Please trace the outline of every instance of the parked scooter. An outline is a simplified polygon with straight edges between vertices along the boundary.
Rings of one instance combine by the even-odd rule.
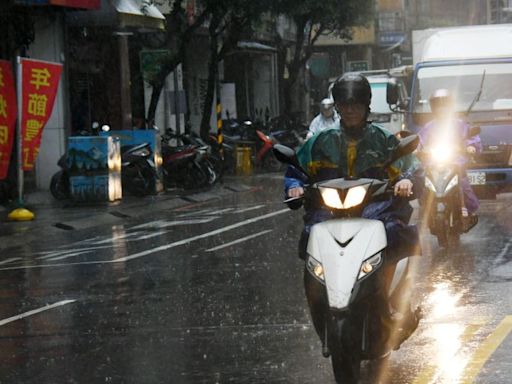
[[[136,196],[143,196],[155,193],[155,187],[157,180],[156,167],[153,160],[153,153],[148,142],[134,146],[123,146],[121,149],[121,157],[122,167],[121,172],[122,186],[123,190]],[[70,185],[70,171],[69,164],[70,160],[65,152],[58,161],[58,164],[61,169],[53,175],[50,184],[50,190],[54,198],[58,200],[64,200],[69,198],[71,194]],[[89,131],[80,131],[79,136],[97,136],[100,130],[107,133],[111,127],[105,124],[100,127],[99,123],[94,122]]]
[[[202,188],[215,183],[218,177],[215,167],[211,162],[209,158],[211,150],[210,146],[206,144],[199,138],[188,135],[176,135],[169,131],[162,137],[162,148],[164,179],[167,187],[182,187],[186,189]]]
[[[256,161],[256,165],[261,166],[268,171],[275,172],[282,170],[283,165],[275,156],[272,150],[274,144],[282,144],[291,148],[295,148],[304,143],[306,132],[302,137],[297,131],[293,130],[283,130],[272,132],[266,134],[260,130],[256,130],[257,137],[259,138],[259,145],[257,145]]]
[[[463,166],[457,160],[458,155],[466,153],[466,149],[463,145],[464,141],[457,143],[447,140],[443,140],[428,148],[425,148],[418,156],[423,160],[425,171],[425,191],[422,200],[422,217],[427,219],[431,234],[437,237],[439,246],[448,248],[458,246],[460,242],[460,236],[468,231],[476,225],[478,221],[477,216],[469,216],[466,220],[470,221],[466,226],[463,221],[462,210],[464,203],[464,198],[460,182],[465,173]],[[480,127],[471,127],[466,139],[480,134]]]
[[[153,152],[149,143],[143,143],[135,146],[125,146],[121,147],[121,158],[122,164],[121,177],[123,190],[135,196],[144,196],[155,193],[157,180],[156,166],[153,159]]]
[[[314,325],[324,347],[323,356],[331,356],[336,382],[346,384],[359,382],[361,360],[383,361],[392,350],[396,350],[417,329],[421,310],[410,311],[413,282],[411,263],[414,257],[407,257],[398,261],[389,292],[383,292],[386,286],[385,266],[389,266],[391,255],[387,255],[387,240],[385,228],[381,221],[361,218],[362,211],[369,203],[391,197],[393,189],[388,180],[361,178],[341,179],[323,181],[305,186],[304,197],[288,199],[286,203],[293,204],[303,200],[310,207],[322,207],[332,211],[336,218],[314,225],[311,230],[308,242],[304,281],[306,294]],[[412,136],[401,141],[384,167],[404,156],[413,152],[418,144],[418,136]],[[274,149],[277,158],[308,175],[300,166],[294,150],[277,144]],[[389,317],[390,303],[393,308],[405,309],[402,320]]]

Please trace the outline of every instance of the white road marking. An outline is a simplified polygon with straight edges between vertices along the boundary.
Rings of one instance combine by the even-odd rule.
[[[7,264],[15,261],[22,260],[22,258],[16,257],[12,257],[14,258],[10,258],[0,261],[0,265]]]
[[[93,251],[88,250],[84,250],[86,251],[83,251],[71,253],[66,254],[66,255],[49,258],[48,261],[56,261],[64,259],[81,255],[90,253]]]
[[[35,265],[29,266],[0,268],[0,271],[9,270],[45,268],[64,266],[85,265],[110,264],[115,263],[124,262],[143,257],[159,252],[190,243],[202,239],[213,236],[250,224],[276,216],[290,211],[288,208],[277,211],[249,219],[196,236],[165,245],[153,248],[148,250],[123,257],[113,260],[105,260],[89,261],[72,263],[50,264]]]
[[[211,252],[215,251],[235,245],[249,240],[257,237],[261,236],[270,232],[272,232],[272,230],[265,230],[260,232],[259,232],[236,240],[228,243],[223,244],[213,248],[208,249],[204,252]]]
[[[207,208],[209,209],[205,209],[197,211],[193,211],[181,214],[177,216],[178,218],[196,216],[198,216],[209,215],[211,211],[212,213],[212,208]]]
[[[254,206],[246,208],[239,209],[233,212],[234,213],[236,214],[243,213],[250,211],[259,209],[265,207],[265,205],[256,205],[258,206]]]
[[[76,300],[65,300],[49,305],[33,310],[14,316],[1,320],[0,321],[0,326],[28,317],[33,315],[65,305],[76,302]]]
[[[113,246],[109,245],[107,246],[88,247],[86,248],[77,248],[59,251],[53,251],[50,253],[48,253],[43,256],[39,256],[38,259],[43,260],[49,259],[51,258],[63,256],[80,251],[87,251],[91,252],[92,251],[104,249],[109,249]]]
[[[160,229],[174,226],[185,225],[192,225],[208,223],[220,217],[208,217],[204,218],[193,220],[195,219],[189,220],[175,220],[171,221],[167,220],[159,220],[148,223],[146,223],[130,228],[130,230],[135,229],[141,229],[156,228]]]
[[[115,260],[116,262],[120,262],[127,261],[143,257],[150,255],[154,253],[163,251],[182,245],[188,244],[195,241],[220,234],[221,233],[225,232],[272,217],[286,212],[290,212],[288,208],[281,210],[264,215],[249,219],[209,232],[186,239],[137,253],[121,258]]]
[[[233,211],[236,208],[225,208],[227,209],[222,209],[209,212],[208,215],[216,215]]]

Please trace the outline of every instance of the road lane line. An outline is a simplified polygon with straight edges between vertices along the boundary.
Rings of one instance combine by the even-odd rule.
[[[265,219],[273,217],[291,211],[287,208],[281,210],[260,216],[242,221],[216,230],[192,237],[179,241],[140,252],[124,257],[115,260],[115,262],[123,262],[143,257],[159,252],[163,251],[182,245],[188,244],[192,242],[223,233],[234,229],[254,223]]]
[[[22,258],[16,257],[12,257],[14,258],[10,258],[0,261],[0,265],[7,264],[15,261],[22,260]]]
[[[0,271],[43,268],[76,266],[81,265],[92,265],[111,264],[128,261],[150,255],[162,251],[183,245],[202,239],[213,236],[247,225],[291,211],[287,208],[267,214],[242,221],[216,230],[165,245],[154,248],[148,250],[124,257],[113,260],[103,260],[89,261],[70,263],[49,264],[31,265],[11,267],[0,268]]]
[[[71,253],[65,254],[67,255],[53,257],[48,259],[47,261],[57,261],[68,258],[79,256],[85,254],[91,253],[93,251],[86,250],[84,251],[83,251]]]
[[[463,376],[460,382],[462,384],[469,384],[473,383],[475,379],[487,361],[506,338],[512,330],[512,316],[506,316],[496,328],[493,333],[489,336],[477,350],[467,365]]]
[[[438,371],[439,367],[431,365],[429,365],[418,374],[412,384],[428,384],[433,382]],[[461,336],[461,346],[463,346],[469,342],[476,332],[484,326],[486,322],[482,321],[481,323],[468,324],[465,329]],[[458,351],[455,351],[452,356],[455,356]]]
[[[238,214],[248,212],[254,210],[256,210],[265,207],[265,205],[256,205],[258,206],[253,206],[251,207],[238,209],[233,212],[234,214]]]
[[[213,248],[208,249],[204,252],[212,252],[238,244],[249,240],[257,237],[261,236],[270,232],[272,232],[272,230],[266,230],[259,232],[236,240],[228,243],[223,244]]]
[[[76,302],[76,300],[65,300],[49,305],[33,310],[14,316],[1,320],[0,321],[0,326],[31,316],[36,314],[56,308],[62,306],[72,303]]]

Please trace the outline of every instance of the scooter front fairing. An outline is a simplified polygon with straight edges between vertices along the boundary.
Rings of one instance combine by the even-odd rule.
[[[329,307],[335,310],[342,310],[347,308],[356,295],[360,292],[359,287],[366,279],[370,275],[383,264],[383,252],[387,245],[385,228],[381,221],[358,218],[342,218],[323,222],[313,226],[311,232],[307,248],[308,257],[307,266],[315,277],[325,284]]]

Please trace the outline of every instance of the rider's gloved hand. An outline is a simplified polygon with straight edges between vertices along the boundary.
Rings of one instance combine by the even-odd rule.
[[[288,197],[291,198],[297,198],[301,197],[304,193],[304,189],[301,187],[297,187],[293,188],[290,188],[288,191]]]
[[[413,183],[408,179],[403,179],[401,180],[395,184],[394,191],[395,196],[408,197],[412,195]]]

